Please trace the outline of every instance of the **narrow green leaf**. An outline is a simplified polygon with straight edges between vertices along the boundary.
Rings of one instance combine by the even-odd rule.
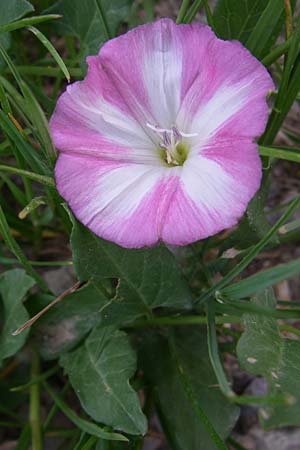
[[[45,382],[43,384],[46,390],[51,396],[55,403],[68,419],[73,423],[81,430],[93,436],[96,436],[103,439],[116,441],[129,441],[126,437],[121,434],[108,431],[106,427],[101,427],[92,422],[90,422],[77,416],[71,408],[64,402],[60,396],[56,394],[54,390]]]
[[[32,385],[40,383],[46,380],[56,373],[57,373],[59,369],[59,368],[58,364],[47,371],[32,379],[27,383],[22,385],[16,386],[10,389],[11,392],[21,392],[29,389]]]
[[[50,15],[33,16],[23,19],[17,21],[11,22],[5,25],[0,26],[0,33],[13,31],[32,25],[38,24],[46,21],[58,19],[62,17],[61,15],[53,14],[48,14]]]
[[[300,200],[299,198],[295,198],[286,211],[282,216],[274,225],[260,242],[251,248],[246,256],[227,274],[224,278],[209,289],[196,300],[196,303],[202,302],[206,301],[209,297],[213,295],[218,291],[225,287],[231,281],[243,271],[248,265],[262,250],[269,242],[279,229],[286,221],[292,214],[299,204]]]
[[[221,290],[221,295],[233,299],[243,298],[248,297],[252,295],[259,290],[262,290],[300,273],[300,259],[283,264],[279,265],[270,269],[259,272],[247,278],[225,288]]]
[[[269,1],[256,23],[254,27],[246,41],[245,45],[258,59],[262,59],[268,52],[271,45],[276,39],[282,28],[284,16],[284,2],[281,0],[269,0]]]
[[[12,252],[24,267],[30,276],[33,278],[43,291],[50,292],[45,282],[33,268],[21,249],[12,235],[8,224],[1,206],[0,207],[0,231],[3,237],[3,238],[11,252]]]
[[[228,397],[234,397],[234,394],[229,384],[222,365],[220,359],[218,347],[216,327],[215,316],[215,307],[213,302],[210,302],[207,306],[207,314],[208,336],[207,338],[208,342],[208,347],[210,360],[219,384],[221,391]]]
[[[70,75],[68,70],[64,62],[52,44],[39,30],[32,26],[29,26],[28,29],[30,31],[35,35],[51,54],[65,76],[68,82],[70,82]]]
[[[21,79],[20,86],[25,100],[27,104],[27,110],[31,121],[34,126],[37,130],[39,134],[42,147],[42,151],[43,150],[50,163],[54,163],[56,159],[56,152],[50,133],[48,122],[44,113],[32,92],[30,88]]]
[[[183,23],[191,23],[200,9],[203,3],[203,0],[195,0],[191,6],[190,7],[183,19]]]
[[[261,156],[265,156],[272,157],[280,159],[287,160],[299,163],[300,161],[300,148],[278,147],[273,147],[259,146],[259,151]]]
[[[178,24],[182,23],[185,16],[189,7],[190,0],[182,0],[181,4],[176,21],[177,25]]]
[[[53,178],[49,177],[36,173],[20,169],[16,167],[4,165],[0,165],[0,173],[1,171],[18,175],[27,177],[28,178],[32,180],[40,183],[50,187],[55,187],[55,183]]]
[[[1,109],[0,111],[0,125],[9,138],[15,145],[17,149],[24,159],[32,169],[34,172],[45,174],[50,171],[46,167],[40,156],[34,148],[28,143],[20,132],[8,117],[4,113]]]
[[[289,38],[282,43],[277,45],[274,49],[269,52],[261,61],[266,67],[268,67],[272,64],[280,57],[287,52],[290,46],[291,42],[291,38]]]
[[[300,52],[299,48],[300,40],[300,15],[297,21],[294,34],[290,37],[291,41],[289,47],[287,56],[279,88],[274,107],[268,121],[266,131],[260,141],[263,144],[271,144],[275,138],[299,91],[300,89]]]

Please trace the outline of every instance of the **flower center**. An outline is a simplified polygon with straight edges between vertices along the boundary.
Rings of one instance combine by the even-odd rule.
[[[147,122],[147,127],[154,131],[159,135],[160,139],[159,147],[160,153],[161,158],[163,162],[172,167],[177,166],[182,166],[186,160],[188,156],[189,150],[189,146],[184,138],[193,137],[198,134],[193,133],[189,134],[178,130],[178,129],[175,125],[170,129],[159,128],[158,126],[154,126],[148,123]]]

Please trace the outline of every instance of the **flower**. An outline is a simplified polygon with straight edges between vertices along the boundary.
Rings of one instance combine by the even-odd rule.
[[[60,151],[55,170],[57,188],[78,219],[98,236],[128,248],[151,246],[160,241],[176,245],[184,245],[207,237],[236,224],[259,187],[261,179],[261,164],[255,140],[264,130],[268,115],[266,96],[275,86],[263,65],[238,42],[219,40],[209,27],[199,24],[177,25],[167,18],[156,22],[140,26],[117,38],[108,41],[101,49],[98,56],[87,57],[88,73],[84,80],[70,85],[59,99],[50,123],[54,143]]]

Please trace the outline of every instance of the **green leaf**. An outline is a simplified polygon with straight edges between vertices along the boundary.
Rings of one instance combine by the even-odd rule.
[[[23,301],[24,297],[28,291],[35,283],[34,279],[28,276],[23,269],[15,269],[5,272],[0,275],[0,292],[4,308],[4,324],[0,338],[0,363],[3,359],[15,354],[25,343],[29,330],[27,330],[19,336],[12,336],[12,332],[29,319],[27,311],[23,305]]]
[[[93,423],[81,418],[75,414],[73,410],[64,402],[60,396],[56,394],[54,390],[46,383],[43,383],[46,389],[53,399],[55,403],[58,407],[72,423],[73,423],[81,430],[91,435],[107,440],[112,440],[127,441],[128,439],[124,436],[120,434],[111,432],[106,429],[99,426]]]
[[[237,420],[239,409],[228,401],[219,390],[215,376],[209,361],[205,328],[196,328],[190,326],[170,331],[168,337],[152,333],[145,335],[140,348],[140,358],[147,377],[157,392],[157,405],[162,425],[174,449],[179,450],[211,450],[227,448],[223,442]]]
[[[104,240],[97,237],[74,219],[71,241],[75,270],[80,280],[85,281],[91,278],[93,283],[108,278],[119,278],[116,295],[111,304],[105,311],[108,323],[123,323],[143,315],[150,316],[153,308],[162,306],[175,308],[182,307],[186,308],[191,306],[191,295],[187,285],[181,274],[181,270],[174,256],[165,246],[161,245],[150,249],[125,249],[113,243]]]
[[[146,419],[141,410],[138,397],[129,383],[130,378],[136,370],[136,356],[130,345],[128,338],[125,333],[117,330],[113,327],[104,327],[98,326],[91,333],[83,345],[73,352],[63,355],[60,359],[60,363],[67,373],[85,411],[95,420],[106,424],[116,429],[132,434],[144,434],[147,429]]]
[[[111,37],[115,36],[119,26],[129,13],[130,11],[131,0],[116,0],[112,2],[109,0],[61,0],[47,10],[47,13],[57,13],[63,15],[63,19],[56,22],[55,26],[62,35],[72,36],[77,37],[81,45],[81,52],[82,58],[90,54],[96,54],[103,43]]]
[[[269,0],[218,0],[214,12],[214,18],[215,30],[220,37],[224,39],[237,39],[244,43],[245,43],[267,5],[268,5]]]
[[[26,0],[11,0],[7,2],[2,1],[0,7],[0,26],[4,25],[16,20],[22,17],[29,12],[34,11],[34,7]]]
[[[267,379],[271,393],[285,394],[286,404],[276,405],[272,405],[265,407],[261,410],[261,420],[263,425],[268,428],[281,426],[300,425],[300,381],[299,377],[300,363],[300,346],[299,342],[295,340],[287,339],[281,337],[277,323],[275,318],[254,314],[244,314],[245,330],[238,343],[237,350],[238,359],[242,367],[249,372],[256,375],[262,375]],[[254,305],[275,309],[276,305],[276,300],[272,289],[267,289],[257,294],[252,300]]]
[[[6,1],[2,0],[0,4],[0,27],[8,24],[22,17],[29,12],[34,11],[34,7],[26,0],[12,0]],[[0,41],[3,46],[7,49],[10,44],[10,38],[9,34],[3,33],[0,36]],[[0,59],[0,65],[2,62]]]
[[[39,349],[44,359],[55,359],[61,354],[74,348],[87,334],[101,318],[101,312],[105,307],[108,300],[95,284],[88,283],[87,285],[66,297],[59,303],[52,308],[36,322],[33,328],[35,338],[39,345]],[[54,299],[54,297],[39,294],[31,297],[27,302],[31,315],[35,314]]]

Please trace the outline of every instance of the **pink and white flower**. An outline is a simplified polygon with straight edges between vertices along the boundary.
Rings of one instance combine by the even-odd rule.
[[[55,145],[60,151],[55,170],[58,191],[68,203],[77,218],[97,235],[129,248],[155,245],[159,241],[177,245],[183,245],[207,237],[236,224],[259,187],[261,179],[261,164],[255,140],[264,130],[268,115],[266,96],[275,86],[264,66],[238,42],[223,41],[217,38],[209,27],[198,24],[177,25],[167,18],[151,24],[144,25],[104,44],[98,56],[87,57],[89,68],[86,78],[69,86],[58,102],[51,120],[51,130]]]

